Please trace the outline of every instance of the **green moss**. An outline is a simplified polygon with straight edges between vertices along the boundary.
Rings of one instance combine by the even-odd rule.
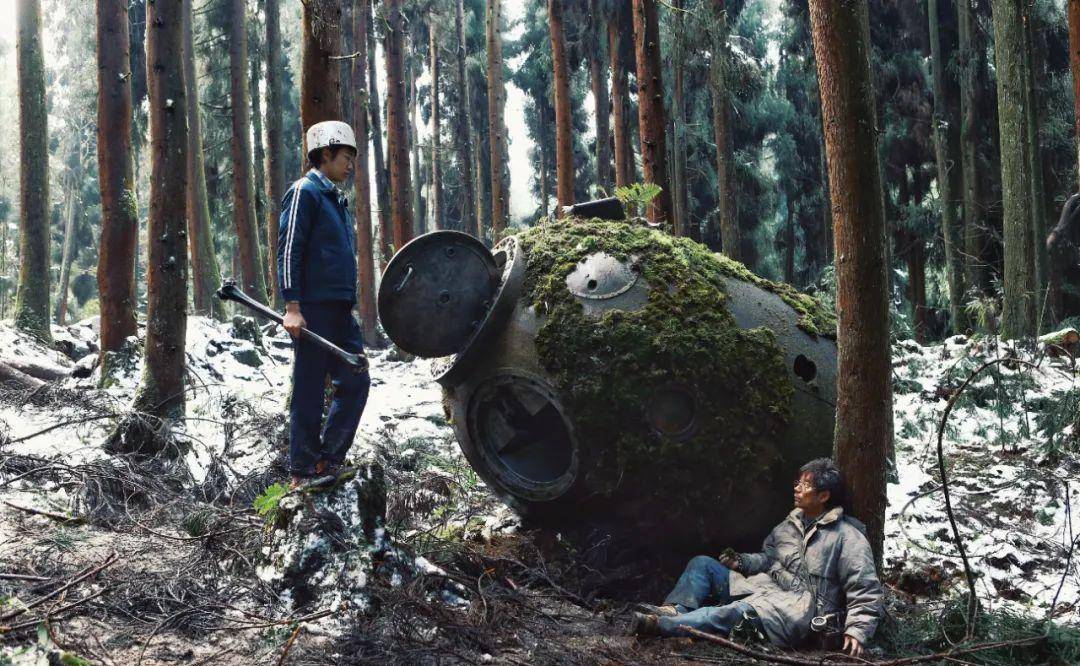
[[[780,455],[776,443],[789,422],[792,391],[783,353],[771,329],[741,329],[726,308],[725,279],[734,269],[702,245],[639,226],[596,220],[565,220],[533,227],[519,237],[528,260],[522,297],[546,317],[536,339],[540,361],[556,382],[588,453],[591,486],[612,497],[626,491],[639,497],[652,487],[657,495],[691,506],[730,497],[735,485],[769,469]],[[564,281],[582,259],[600,251],[622,259],[637,255],[639,272],[649,285],[647,306],[635,311],[610,310],[598,317],[586,316],[580,303],[567,289]],[[676,440],[659,435],[649,427],[646,410],[659,386],[682,385],[696,400],[696,429],[690,437]],[[666,488],[654,488],[657,477],[667,480]]]

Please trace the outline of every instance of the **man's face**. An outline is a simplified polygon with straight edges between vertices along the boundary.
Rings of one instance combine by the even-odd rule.
[[[819,491],[815,489],[813,475],[809,472],[803,472],[794,485],[794,507],[801,509],[808,515],[817,515],[823,512],[830,497],[830,491]]]
[[[330,150],[325,153],[328,157],[319,168],[327,178],[338,183],[343,183],[348,179],[354,168],[356,152],[352,149],[347,147],[339,150],[330,158]]]

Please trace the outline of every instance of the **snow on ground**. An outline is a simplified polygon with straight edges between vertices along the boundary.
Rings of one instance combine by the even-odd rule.
[[[943,444],[956,511],[983,599],[1044,613],[1056,596],[1060,621],[1080,623],[1080,583],[1076,563],[1062,583],[1067,546],[1080,530],[1070,524],[1070,513],[1080,509],[1080,461],[1076,440],[1079,433],[1047,426],[1046,415],[1062,392],[1076,389],[1077,375],[1059,360],[1043,359],[1037,369],[1003,364],[992,367],[968,387],[949,419]],[[888,485],[889,506],[886,530],[886,579],[894,589],[921,597],[964,590],[962,571],[946,518],[937,470],[936,429],[949,396],[980,363],[1010,350],[988,342],[955,337],[943,344],[924,347],[907,340],[894,348],[896,480]],[[275,327],[257,328],[245,317],[226,324],[192,316],[189,320],[187,352],[191,379],[183,435],[193,442],[189,460],[195,479],[201,478],[212,456],[223,459],[237,478],[267,467],[277,454],[275,447],[284,426],[291,358],[289,336]],[[390,445],[398,462],[419,469],[411,495],[396,498],[398,513],[430,511],[431,503],[484,491],[474,474],[465,493],[456,491],[445,461],[465,467],[443,414],[441,396],[427,361],[404,361],[393,351],[371,352],[372,390],[353,452],[359,454]],[[112,424],[112,419],[80,421],[87,412],[78,406],[39,408],[0,402],[0,428],[11,438],[20,438],[60,423],[72,423],[4,448],[4,453],[58,456],[71,463],[101,458],[100,445]],[[90,320],[53,331],[69,355],[34,346],[6,324],[0,324],[0,347],[12,354],[67,368],[96,348],[95,323]],[[96,389],[98,376],[64,379],[61,386],[108,398],[120,414],[127,408],[139,377],[141,361],[136,353],[117,383],[106,389]],[[489,500],[485,515],[468,514],[461,522],[485,530],[513,525],[507,511]],[[66,511],[66,496],[54,493],[43,508]],[[18,481],[4,492],[33,490]],[[412,569],[421,569],[425,562],[412,559]],[[262,574],[272,578],[280,573],[266,568]]]
[[[1057,618],[1068,623],[1080,622],[1080,578],[1075,561],[1063,581],[1068,546],[1080,533],[1080,527],[1070,515],[1080,510],[1080,460],[1074,426],[1051,425],[1049,415],[1066,391],[1078,390],[1077,375],[1063,360],[1043,358],[1035,368],[1022,364],[999,363],[985,369],[962,394],[947,421],[943,444],[952,502],[972,567],[976,571],[978,595],[991,605],[1003,604],[1044,616],[1057,595]],[[921,596],[940,587],[942,577],[954,592],[966,590],[961,560],[955,547],[945,508],[938,467],[937,430],[950,395],[985,361],[1013,354],[1026,361],[1035,361],[1032,354],[988,341],[956,336],[939,345],[923,347],[909,340],[896,345],[893,355],[896,466],[897,482],[889,483],[885,562],[891,584]]]

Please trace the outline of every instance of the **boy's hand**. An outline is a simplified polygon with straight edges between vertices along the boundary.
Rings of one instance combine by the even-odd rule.
[[[300,311],[299,303],[294,301],[286,304],[286,312],[283,319],[283,326],[290,335],[295,338],[299,337],[301,328],[306,327],[306,321]]]

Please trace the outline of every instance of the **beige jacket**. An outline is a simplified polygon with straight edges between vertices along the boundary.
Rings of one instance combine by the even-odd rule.
[[[762,552],[740,554],[740,572],[731,572],[731,594],[736,597],[749,594],[744,600],[752,605],[760,617],[771,642],[782,647],[796,647],[809,633],[813,616],[839,612],[845,633],[866,644],[873,635],[883,612],[883,591],[877,576],[870,546],[860,522],[843,514],[842,507],[836,507],[823,514],[804,535],[801,509],[795,509],[765,539]]]

